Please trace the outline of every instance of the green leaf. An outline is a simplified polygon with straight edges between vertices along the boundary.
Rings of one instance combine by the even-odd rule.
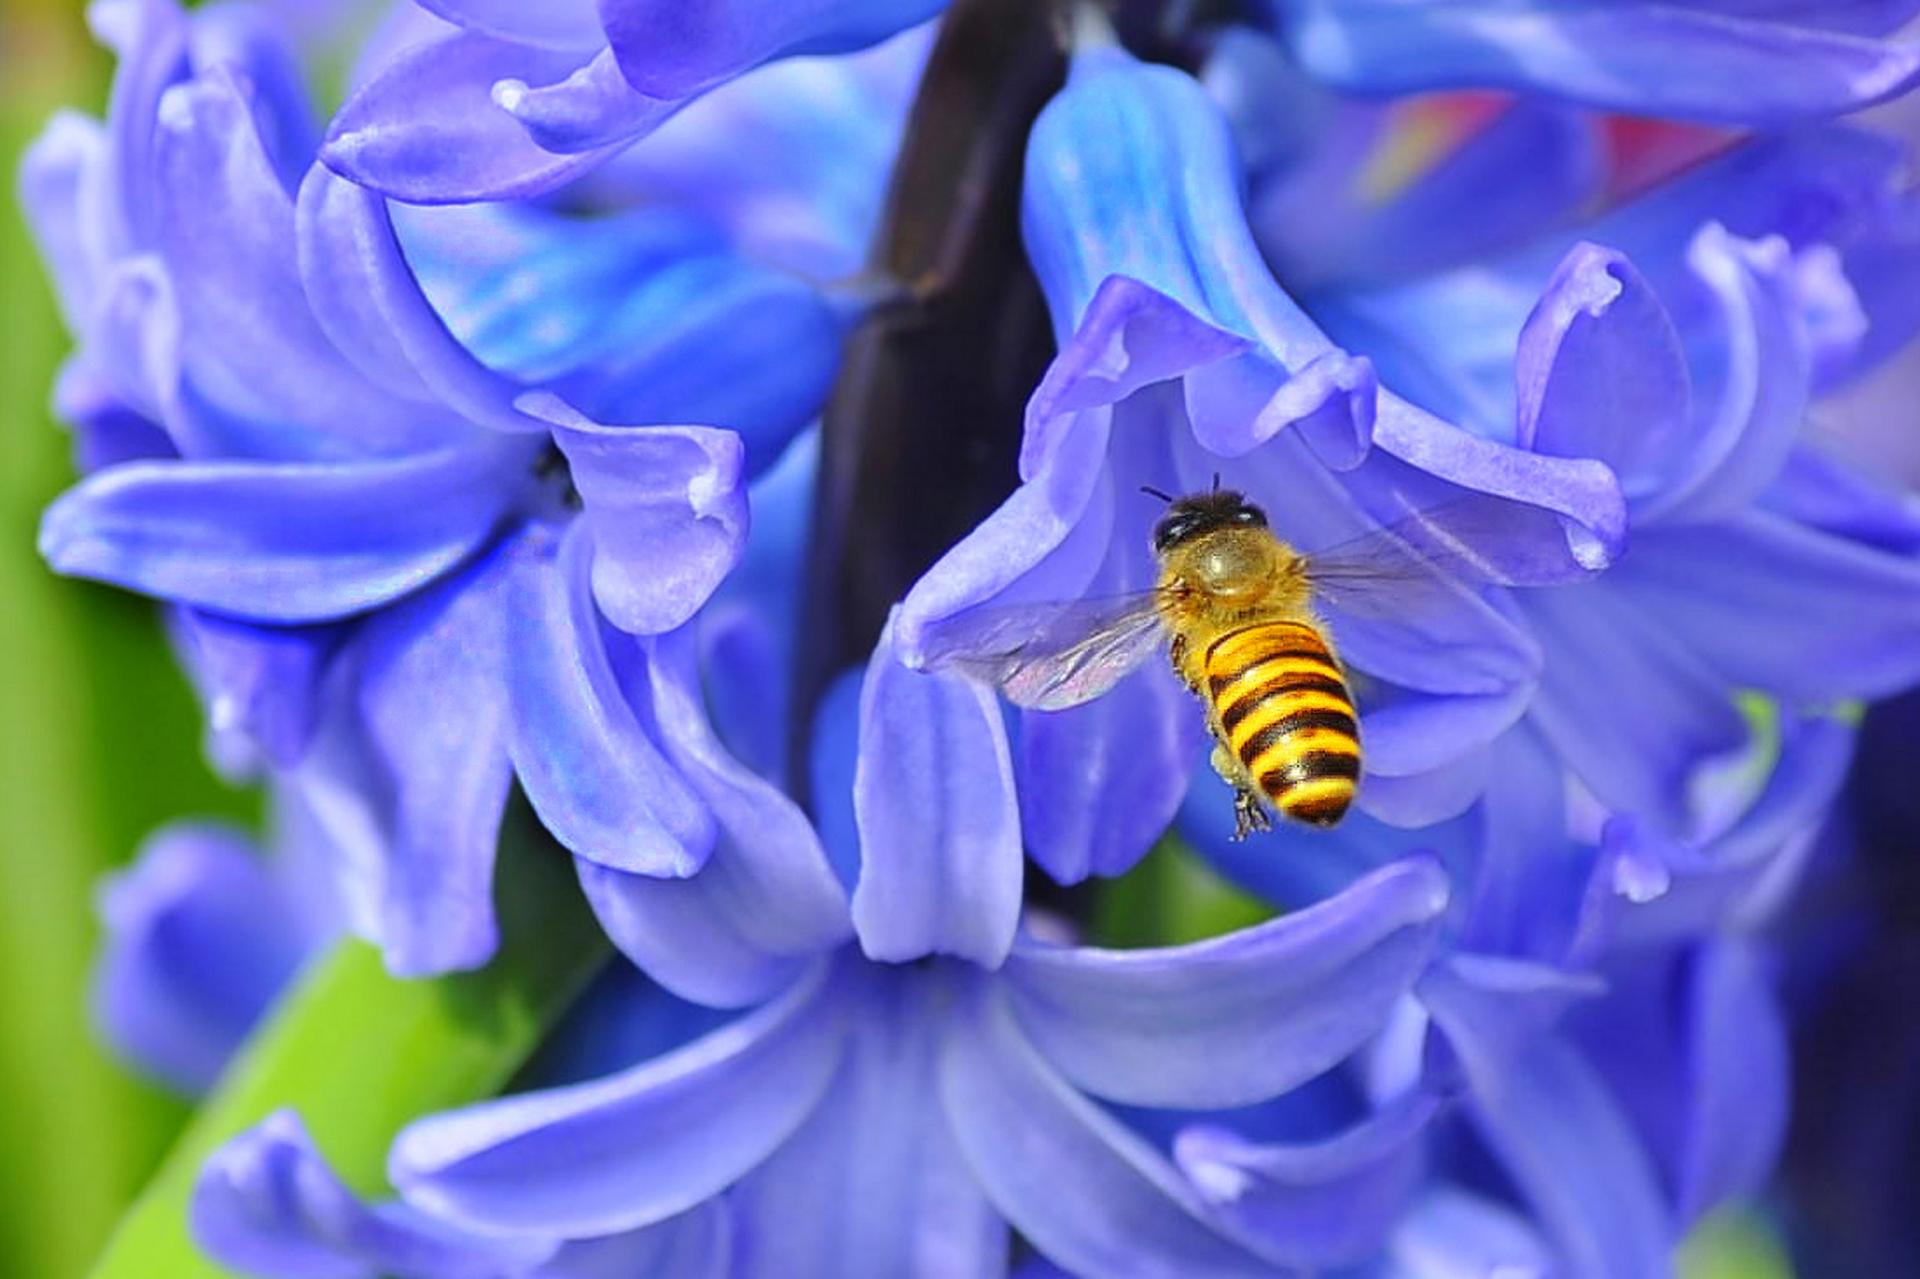
[[[580,897],[568,860],[518,804],[503,841],[497,890],[504,944],[491,965],[477,972],[427,981],[401,981],[387,975],[374,949],[357,942],[344,943],[313,966],[254,1038],[197,1115],[114,1234],[93,1279],[190,1279],[227,1274],[200,1255],[189,1237],[186,1214],[192,1189],[205,1157],[221,1143],[284,1106],[299,1110],[319,1147],[342,1178],[364,1195],[390,1194],[383,1171],[392,1135],[416,1116],[497,1094],[609,956],[608,944]]]

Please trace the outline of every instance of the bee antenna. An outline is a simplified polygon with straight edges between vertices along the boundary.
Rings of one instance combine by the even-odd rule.
[[[1140,485],[1140,491],[1147,495],[1158,499],[1170,504],[1175,501],[1173,495],[1151,485]]]

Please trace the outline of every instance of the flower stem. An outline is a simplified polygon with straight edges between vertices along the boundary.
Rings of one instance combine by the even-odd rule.
[[[796,687],[791,777],[805,780],[812,706],[840,670],[865,660],[892,606],[923,571],[1001,501],[1014,486],[1023,406],[1052,352],[1046,310],[1021,248],[1019,192],[1027,132],[1066,74],[1050,6],[1025,0],[957,0],[948,10],[910,115],[870,266],[872,275],[902,282],[908,301],[874,311],[853,335],[825,416]]]
[[[490,965],[476,972],[426,981],[402,981],[387,975],[374,948],[348,941],[316,960],[234,1063],[111,1237],[93,1279],[190,1279],[227,1273],[200,1255],[188,1232],[188,1205],[200,1166],[218,1145],[284,1106],[299,1110],[334,1169],[359,1192],[373,1196],[387,1192],[384,1169],[388,1144],[401,1126],[422,1114],[493,1095],[504,1085],[606,960],[609,946],[584,905],[564,857],[528,820],[511,822],[504,833],[496,887],[504,942]]]

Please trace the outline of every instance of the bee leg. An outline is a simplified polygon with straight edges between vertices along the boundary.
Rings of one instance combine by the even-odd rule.
[[[1187,638],[1183,635],[1174,635],[1169,647],[1169,658],[1173,670],[1190,692],[1197,694],[1198,688],[1189,677],[1186,667],[1186,658],[1188,650]]]
[[[1271,821],[1258,796],[1245,788],[1236,788],[1235,803],[1236,829],[1231,838],[1236,842],[1242,840],[1250,833],[1271,830]]]

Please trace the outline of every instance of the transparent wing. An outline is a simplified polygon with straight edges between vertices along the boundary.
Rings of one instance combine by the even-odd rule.
[[[1058,602],[978,608],[926,629],[921,646],[925,668],[955,670],[997,685],[1011,702],[1043,711],[1064,709],[1100,696],[1160,647],[1166,637],[1153,590],[1134,594]]]
[[[1567,579],[1549,569],[1535,569],[1536,562],[1564,563],[1564,545],[1536,555],[1537,548],[1552,547],[1564,538],[1552,513],[1497,499],[1473,497],[1421,510],[1353,539],[1306,555],[1307,575],[1318,599],[1333,608],[1357,616],[1392,619],[1488,586],[1532,585]]]

